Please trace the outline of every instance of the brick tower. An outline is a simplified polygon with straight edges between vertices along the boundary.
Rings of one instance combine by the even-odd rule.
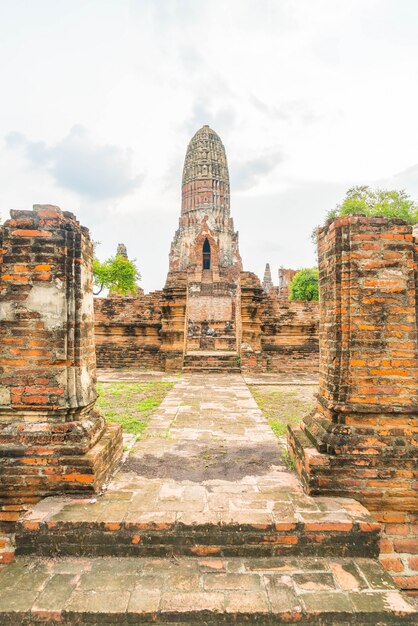
[[[265,293],[269,293],[274,287],[272,280],[271,271],[269,263],[267,263],[265,269],[262,285],[263,289]]]
[[[237,367],[237,353],[239,342],[237,330],[239,326],[237,301],[242,264],[238,246],[238,237],[230,213],[230,188],[228,167],[225,149],[220,138],[209,126],[205,125],[190,139],[185,158],[182,181],[182,201],[179,225],[172,243],[169,258],[169,272],[164,293],[162,332],[167,367],[175,367],[183,364],[187,367],[200,361],[218,366],[221,360]],[[180,311],[179,303],[182,299],[183,303]]]
[[[215,279],[221,273],[235,281],[242,268],[238,247],[238,233],[234,231],[233,221],[230,215],[230,188],[228,167],[225,149],[220,138],[209,126],[204,125],[193,137],[189,143],[185,158],[182,181],[182,203],[179,227],[175,234],[170,253],[170,271],[187,270],[188,272],[195,271],[199,277],[204,269],[212,270]]]

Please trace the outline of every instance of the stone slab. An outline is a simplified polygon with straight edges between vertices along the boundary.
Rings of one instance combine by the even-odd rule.
[[[121,625],[149,623],[166,624],[200,623],[217,624],[255,623],[264,625],[297,623],[302,626],[351,624],[402,625],[417,623],[418,610],[411,600],[401,594],[396,588],[388,589],[384,582],[383,568],[379,587],[376,565],[367,559],[300,559],[296,562],[283,558],[267,562],[261,559],[152,559],[118,558],[88,559],[40,559],[18,558],[15,563],[0,571],[0,623],[4,626],[43,624],[94,624],[113,623]],[[348,591],[334,573],[339,571],[352,572],[354,583]]]

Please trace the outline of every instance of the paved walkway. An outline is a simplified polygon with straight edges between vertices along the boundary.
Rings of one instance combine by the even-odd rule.
[[[179,378],[179,374],[176,374],[167,372],[129,368],[113,369],[101,368],[97,370],[98,381],[103,382],[130,381],[135,382],[147,382],[151,381],[170,382],[176,382]],[[251,385],[274,386],[286,385],[309,386],[313,386],[318,384],[318,375],[311,372],[294,374],[272,373],[260,373],[242,372],[241,375],[245,383]]]
[[[20,559],[7,570],[0,571],[0,618],[5,625],[44,624],[55,618],[54,624],[123,624],[202,624],[236,625],[241,623],[268,626],[275,624],[323,625],[375,624],[412,625],[417,615],[412,604],[398,592],[393,582],[374,562],[367,559],[313,559],[301,560],[285,558],[269,559],[179,559],[171,562],[165,559],[112,558],[43,560]]]
[[[135,446],[115,475],[104,495],[96,499],[62,498],[49,498],[36,506],[31,514],[31,519],[40,521],[147,522],[198,524],[238,523],[269,524],[321,521],[351,523],[354,516],[362,515],[365,509],[351,500],[319,498],[314,500],[304,494],[296,474],[286,467],[283,455],[284,451],[257,406],[241,375],[202,375],[192,374],[179,379],[155,413],[144,436]]]
[[[26,624],[79,625],[154,623],[161,625],[206,623],[216,626],[256,623],[262,625],[297,623],[302,626],[345,626],[349,624],[384,624],[396,626],[416,623],[417,613],[412,604],[398,592],[388,573],[373,559],[377,556],[379,527],[359,503],[345,498],[310,498],[303,493],[296,475],[284,466],[283,452],[240,375],[192,375],[180,378],[154,415],[146,434],[126,458],[103,495],[93,498],[46,498],[17,526],[17,561],[0,571],[0,623],[9,626]]]

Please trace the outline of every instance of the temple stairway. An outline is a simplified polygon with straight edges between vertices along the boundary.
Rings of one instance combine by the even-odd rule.
[[[284,446],[276,439],[240,375],[203,374],[185,374],[170,391],[150,421],[148,429],[126,457],[104,493],[95,497],[52,497],[39,502],[16,527],[16,561],[0,570],[0,623],[4,626],[31,625],[138,624],[223,626],[241,624],[290,624],[303,626],[402,625],[418,623],[418,612],[412,601],[402,594],[377,561],[380,528],[362,505],[349,498],[306,497],[295,473],[286,466]]]
[[[188,351],[184,358],[183,372],[188,373],[196,373],[200,372],[215,373],[236,373],[240,372],[239,360],[237,352],[231,351],[223,351],[217,350],[215,351],[205,350]]]

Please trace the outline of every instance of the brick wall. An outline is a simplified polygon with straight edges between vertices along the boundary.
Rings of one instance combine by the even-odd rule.
[[[261,319],[261,343],[263,368],[269,371],[296,375],[310,373],[317,375],[319,363],[319,345],[318,336],[319,314],[319,302],[290,301],[271,291],[266,297]]]
[[[408,553],[407,547],[418,546],[416,515],[418,508],[418,415],[417,272],[418,248],[410,227],[400,221],[381,218],[350,217],[337,220],[319,231],[320,305],[320,383],[316,410],[304,419],[300,429],[291,429],[290,443],[299,473],[308,491],[317,494],[354,496],[373,511],[378,519],[387,525],[386,535],[393,552]],[[418,587],[418,581],[411,567],[417,564],[413,560],[405,571],[410,580],[408,585]],[[401,541],[394,539],[394,528],[391,520],[401,525]],[[400,568],[399,563],[409,561],[402,556],[395,567]]]
[[[234,301],[232,295],[218,296],[214,294],[208,295],[202,295],[200,292],[196,295],[189,293],[188,310],[188,318],[194,322],[209,321],[235,321],[234,316],[233,307]]]
[[[120,297],[96,298],[94,304],[97,363],[99,367],[131,367],[147,369],[165,369],[178,370],[182,368],[186,337],[185,328],[187,319],[189,336],[187,342],[187,350],[235,350],[237,342],[242,346],[241,361],[243,369],[278,372],[292,375],[307,374],[316,375],[318,367],[318,302],[291,302],[276,292],[264,293],[257,275],[247,272],[241,272],[240,288],[228,283],[225,276],[214,275],[209,283],[197,282],[186,273],[173,271],[169,273],[164,291],[133,297]],[[216,337],[203,340],[198,329],[203,321],[216,330]],[[227,322],[232,324],[231,332],[225,334],[224,329]],[[193,323],[196,333],[189,331]]]
[[[318,336],[319,306],[317,302],[304,302],[290,301],[274,290],[265,295],[257,275],[247,272],[241,272],[241,310],[242,340],[241,363],[244,370],[267,371],[297,375],[302,373],[316,375],[318,370]]]
[[[154,292],[149,294],[140,294],[135,297],[121,297],[95,298],[94,303],[96,354],[98,367],[104,368],[109,367],[117,368],[128,367],[159,370],[162,368],[161,356],[161,300],[162,292]]]
[[[60,208],[35,204],[34,211],[11,211],[11,217],[0,230],[0,508],[0,522],[14,521],[18,516],[21,508],[45,495],[67,491],[94,491],[99,488],[120,455],[122,446],[120,427],[106,428],[102,417],[93,409],[97,394],[96,389],[92,283],[92,246],[87,229],[81,227],[72,214],[60,212]]]

